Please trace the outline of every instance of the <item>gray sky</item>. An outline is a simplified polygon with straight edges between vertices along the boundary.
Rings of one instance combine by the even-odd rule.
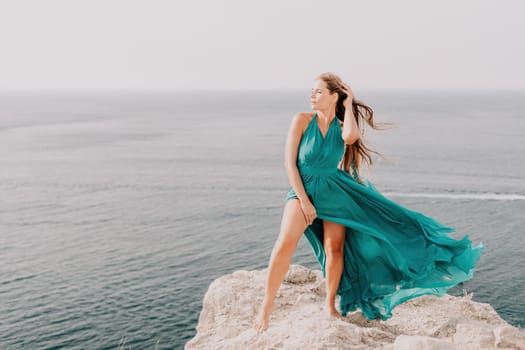
[[[432,89],[436,88],[471,89],[525,89],[525,40],[524,1],[455,0],[425,1],[420,0],[370,1],[274,1],[226,0],[222,1],[96,0],[77,1],[71,0],[0,0],[0,90],[37,89],[246,89],[309,89],[316,75],[326,71],[336,72],[354,88],[373,89]]]

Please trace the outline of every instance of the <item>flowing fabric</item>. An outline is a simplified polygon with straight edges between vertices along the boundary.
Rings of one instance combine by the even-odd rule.
[[[390,319],[394,307],[412,298],[426,294],[444,295],[447,289],[471,278],[476,264],[483,250],[482,242],[475,248],[467,235],[458,240],[448,236],[456,229],[444,225],[432,218],[402,206],[383,196],[369,180],[362,179],[362,183],[348,173],[337,167],[344,153],[344,144],[341,134],[341,126],[335,117],[330,124],[325,136],[321,134],[315,113],[300,141],[297,159],[297,165],[306,191],[316,210],[317,218],[304,232],[325,277],[325,253],[323,245],[323,220],[339,223],[346,227],[344,247],[344,266],[338,290],[340,308],[343,316],[359,308],[367,319]],[[297,198],[295,191],[290,186],[286,200]]]

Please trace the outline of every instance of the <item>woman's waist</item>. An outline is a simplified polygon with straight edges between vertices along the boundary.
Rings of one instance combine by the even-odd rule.
[[[298,169],[300,174],[303,175],[319,175],[317,176],[326,175],[331,175],[335,174],[339,170],[341,170],[336,166],[318,166],[302,165],[298,165]]]

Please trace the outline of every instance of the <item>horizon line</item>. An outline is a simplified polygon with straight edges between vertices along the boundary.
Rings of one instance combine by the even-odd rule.
[[[194,93],[217,92],[233,92],[237,93],[264,92],[299,92],[308,91],[309,87],[301,88],[229,88],[153,88],[149,87],[139,88],[116,88],[30,88],[8,89],[0,89],[0,94],[38,93],[47,93],[51,94],[58,93]],[[361,92],[442,92],[456,92],[499,93],[503,92],[518,93],[525,93],[525,88],[476,88],[454,87],[439,87],[433,88],[429,87],[399,88],[377,87],[370,87],[366,88],[359,88],[354,90]]]

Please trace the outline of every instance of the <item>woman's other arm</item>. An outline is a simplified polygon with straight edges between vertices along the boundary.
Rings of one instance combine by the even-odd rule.
[[[305,113],[297,113],[292,119],[290,124],[286,141],[284,159],[284,164],[289,181],[298,198],[301,202],[308,198],[297,166],[297,160],[298,148],[303,132],[303,128],[306,118]]]
[[[291,185],[299,200],[301,209],[304,216],[305,222],[310,226],[316,217],[316,209],[308,197],[301,177],[297,165],[297,159],[299,143],[304,131],[306,123],[309,119],[309,113],[298,113],[293,118],[289,130],[286,142],[284,162],[286,171]]]

